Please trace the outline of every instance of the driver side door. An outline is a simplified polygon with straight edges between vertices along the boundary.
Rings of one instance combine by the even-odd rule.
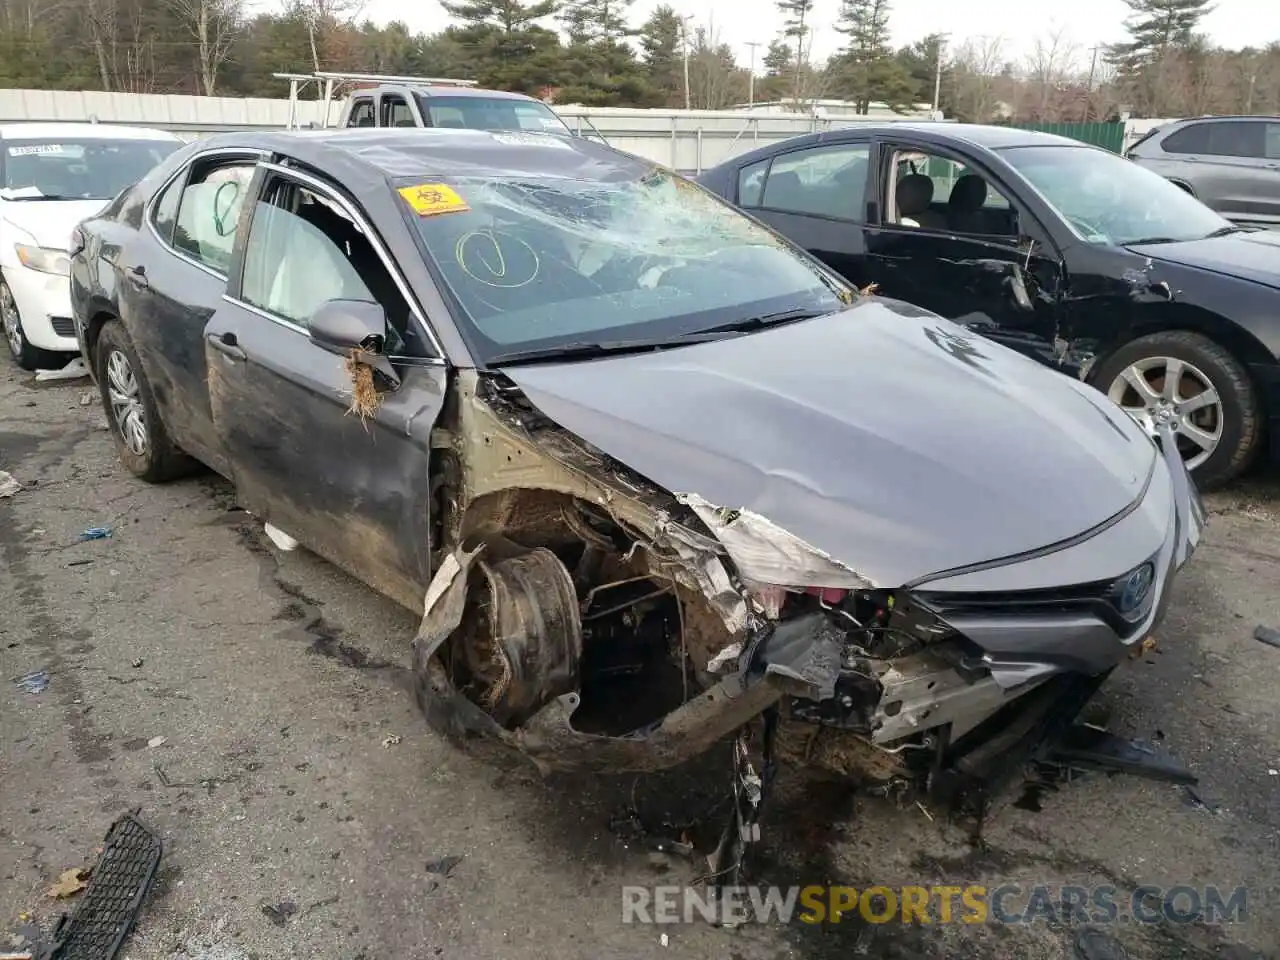
[[[1044,363],[1056,364],[1064,282],[1062,260],[1047,233],[1018,205],[1009,189],[957,152],[902,141],[878,144],[879,223],[867,227],[868,278],[876,283],[880,293],[924,307]]]
[[[204,330],[214,428],[231,461],[231,473],[245,507],[356,577],[410,608],[419,607],[431,573],[430,434],[446,398],[447,374],[443,359],[430,350],[424,320],[406,295],[407,286],[355,207],[325,181],[284,168],[262,163],[258,171],[227,294],[230,309],[218,311]],[[387,350],[394,379],[379,380],[376,410],[363,416],[351,410],[356,374],[347,359],[317,345],[309,336],[308,323],[316,308],[333,299],[374,302],[388,315]]]

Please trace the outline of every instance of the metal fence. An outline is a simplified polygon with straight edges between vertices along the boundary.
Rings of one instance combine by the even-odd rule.
[[[1122,122],[1107,123],[1101,122],[1081,123],[1049,122],[1047,123],[1016,123],[1010,125],[1017,129],[1042,132],[1070,138],[1106,149],[1116,153],[1123,153],[1126,124]]]

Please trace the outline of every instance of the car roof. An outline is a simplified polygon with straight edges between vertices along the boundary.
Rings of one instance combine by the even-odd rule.
[[[49,123],[10,123],[0,124],[0,138],[23,139],[46,139],[54,137],[63,137],[84,139],[143,140],[169,140],[181,142],[180,138],[171,132],[153,128],[86,122],[53,122]]]
[[[203,149],[235,147],[257,148],[289,156],[300,162],[336,176],[364,172],[371,178],[440,177],[462,176],[562,178],[603,182],[635,179],[654,170],[654,163],[584,138],[538,132],[488,131],[445,128],[347,128],[222,134],[200,140]]]
[[[442,96],[468,98],[502,99],[543,102],[524,94],[508,91],[464,86],[419,84],[382,84],[374,88],[353,91],[350,96],[371,95],[384,92],[398,92],[407,91],[419,96],[436,97]]]
[[[1253,121],[1269,121],[1273,122],[1280,121],[1280,115],[1210,115],[1191,117],[1186,117],[1168,121],[1163,128],[1209,121],[1218,122]]]
[[[867,137],[890,139],[908,133],[924,145],[964,144],[994,151],[1015,147],[1044,146],[1098,149],[1078,140],[1047,133],[1004,126],[956,123],[941,121],[901,121],[884,123],[861,123],[822,132],[804,135],[764,146],[726,161],[720,167],[735,167],[745,165],[773,156],[782,151],[824,144],[836,144]]]

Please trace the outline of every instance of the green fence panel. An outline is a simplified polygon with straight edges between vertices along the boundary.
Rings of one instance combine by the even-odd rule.
[[[1104,148],[1116,153],[1122,153],[1124,141],[1124,124],[1096,122],[1086,123],[1050,122],[1048,123],[1018,123],[1010,125],[1018,129],[1043,132],[1077,140]]]

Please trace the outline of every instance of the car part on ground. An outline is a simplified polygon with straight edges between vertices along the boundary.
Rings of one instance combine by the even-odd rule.
[[[912,123],[870,124],[795,139],[749,152],[701,175],[700,182],[806,248],[860,288],[874,282],[881,293],[932,310],[1067,374],[1085,378],[1105,393],[1121,393],[1116,357],[1142,370],[1161,365],[1160,336],[1198,336],[1197,368],[1221,399],[1212,438],[1193,433],[1214,417],[1206,407],[1196,412],[1182,445],[1198,484],[1205,490],[1235,478],[1266,450],[1280,460],[1280,444],[1267,441],[1280,427],[1280,232],[1241,229],[1154,172],[1104,150],[1060,137],[997,126]],[[1130,392],[1122,401],[1145,423],[1153,413]],[[1280,223],[1280,182],[1270,170],[1276,210]]]
[[[515,749],[543,770],[642,771],[668,768],[734,739],[734,817],[720,851],[730,870],[755,832],[775,761],[789,756],[881,790],[924,789],[946,774],[1049,749],[1102,678],[1145,644],[1164,616],[1174,578],[1200,540],[1205,515],[1167,424],[1154,440],[1100,393],[922,309],[859,294],[812,259],[697,187],[641,160],[580,139],[459,132],[444,138],[375,130],[320,135],[231,135],[191,146],[82,227],[84,245],[71,260],[77,337],[95,369],[123,462],[146,480],[172,477],[179,449],[234,479],[244,509],[423,616],[414,647],[414,691],[431,725],[453,739]],[[468,168],[448,182],[421,182],[423,170]]]

